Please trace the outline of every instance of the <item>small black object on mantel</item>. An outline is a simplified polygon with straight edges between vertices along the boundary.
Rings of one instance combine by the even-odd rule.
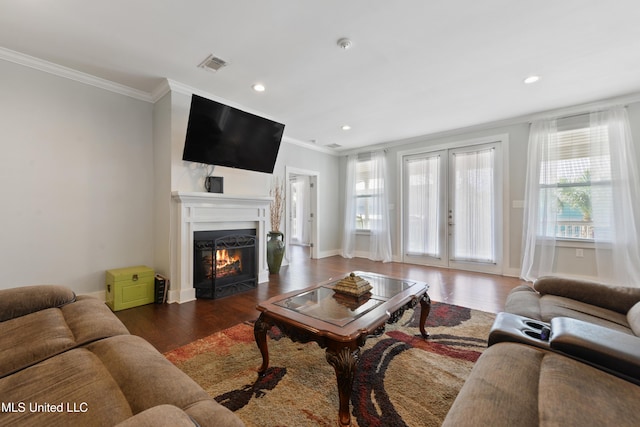
[[[205,180],[205,188],[208,192],[213,193],[223,193],[223,185],[224,177],[207,176]]]

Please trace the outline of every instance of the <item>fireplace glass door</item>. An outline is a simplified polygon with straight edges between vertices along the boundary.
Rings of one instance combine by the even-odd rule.
[[[200,298],[218,298],[255,288],[257,284],[257,278],[256,233],[254,229],[242,230],[205,231],[194,233],[194,286],[196,290],[196,296]]]

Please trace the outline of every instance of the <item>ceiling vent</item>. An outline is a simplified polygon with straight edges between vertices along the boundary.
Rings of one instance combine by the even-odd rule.
[[[211,54],[202,62],[197,66],[204,69],[210,71],[214,72],[227,65],[227,62]]]
[[[326,147],[334,149],[336,149],[340,147],[341,147],[341,145],[336,143],[333,143],[326,146]]]

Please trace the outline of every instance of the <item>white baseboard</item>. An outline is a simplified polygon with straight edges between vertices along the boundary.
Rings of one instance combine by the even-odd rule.
[[[337,256],[341,255],[341,250],[339,249],[333,249],[335,250],[322,251],[318,253],[318,259],[323,258],[325,258],[333,256]]]

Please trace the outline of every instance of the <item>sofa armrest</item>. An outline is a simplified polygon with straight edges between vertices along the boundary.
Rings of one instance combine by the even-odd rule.
[[[565,317],[556,317],[551,320],[551,335],[549,343],[551,349],[585,362],[636,383],[640,383],[640,338],[636,336],[579,320]]]
[[[640,288],[636,288],[610,285],[598,282],[585,280],[545,276],[536,280],[533,286],[535,290],[541,294],[549,294],[568,298],[614,311],[624,314],[628,312],[630,308],[640,301]]]
[[[0,322],[26,315],[38,311],[46,309],[59,307],[75,301],[76,297],[75,293],[70,289],[66,287],[57,285],[37,285],[6,289],[0,290]]]
[[[153,407],[141,412],[130,418],[116,425],[116,427],[158,427],[162,426],[181,427],[194,427],[198,425],[191,417],[178,407],[171,405],[165,404]]]

